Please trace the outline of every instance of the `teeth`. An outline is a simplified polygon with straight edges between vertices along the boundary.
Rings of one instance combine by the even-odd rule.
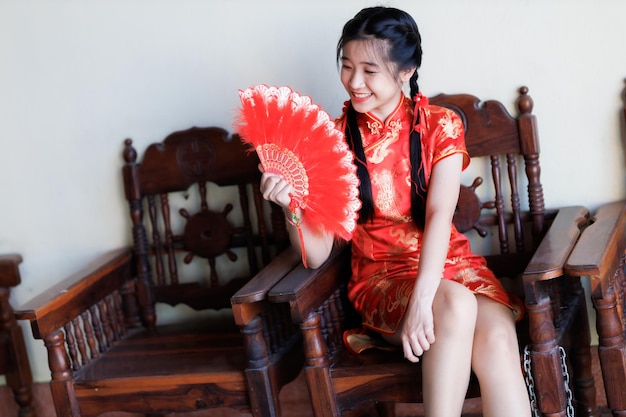
[[[354,96],[358,98],[364,98],[370,95],[369,93],[354,93]]]

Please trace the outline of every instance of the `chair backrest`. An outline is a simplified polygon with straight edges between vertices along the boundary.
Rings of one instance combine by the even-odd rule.
[[[174,306],[183,303],[197,310],[230,308],[230,297],[278,251],[289,245],[282,210],[264,201],[259,189],[260,174],[257,155],[245,146],[237,135],[230,136],[225,130],[216,127],[194,128],[172,133],[160,143],[151,144],[146,150],[141,161],[137,161],[137,154],[130,139],[125,140],[123,176],[126,198],[129,202],[133,237],[139,280],[138,289],[144,313],[143,321],[153,322],[152,306],[158,302]]]
[[[535,117],[532,113],[533,103],[526,87],[520,87],[516,104],[519,115],[514,118],[500,102],[491,100],[482,102],[475,96],[465,94],[449,95],[441,94],[430,98],[430,103],[452,109],[462,118],[466,131],[466,145],[473,162],[479,157],[488,161],[490,178],[486,190],[480,189],[482,198],[477,195],[476,188],[485,182],[480,176],[470,185],[461,187],[458,206],[454,219],[455,225],[462,233],[474,229],[483,237],[489,236],[489,228],[497,228],[498,241],[497,256],[487,256],[490,266],[497,273],[502,269],[511,272],[511,262],[516,263],[518,272],[522,271],[546,229],[546,213],[542,186],[540,181],[539,144]],[[522,204],[524,182],[527,186],[528,210],[522,210]],[[506,263],[500,269],[498,260]],[[523,223],[531,223],[526,228]]]

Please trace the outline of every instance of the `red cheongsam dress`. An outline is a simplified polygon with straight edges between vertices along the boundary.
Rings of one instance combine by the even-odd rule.
[[[393,334],[399,325],[414,287],[420,260],[422,233],[411,217],[411,186],[409,138],[412,127],[415,103],[404,95],[396,108],[384,122],[369,113],[356,115],[362,139],[371,183],[374,206],[373,220],[358,224],[352,239],[352,274],[348,288],[348,297],[361,316],[363,326],[379,333]],[[464,156],[463,169],[469,164],[469,156],[466,150],[462,122],[455,112],[448,109],[428,104],[427,98],[421,95],[416,97],[420,113],[418,129],[421,133],[423,166],[427,185],[435,163],[452,154],[460,153]],[[442,278],[459,282],[475,293],[484,295],[514,308],[505,290],[491,271],[487,268],[485,259],[472,253],[468,239],[452,225],[450,244]],[[337,120],[339,128],[345,131],[345,113]]]

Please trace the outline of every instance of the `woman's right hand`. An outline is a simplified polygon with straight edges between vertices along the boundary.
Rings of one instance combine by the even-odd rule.
[[[262,174],[260,185],[260,190],[264,198],[280,206],[283,210],[287,218],[289,235],[292,245],[299,250],[302,255],[305,262],[305,266],[312,268],[318,268],[328,259],[334,243],[334,236],[323,229],[311,229],[305,217],[304,211],[297,207],[292,214],[292,208],[290,208],[291,196],[294,191],[292,186],[286,181],[282,175],[266,172],[260,167]],[[294,223],[292,220],[294,214],[302,222]]]
[[[263,172],[260,184],[260,189],[263,196],[266,200],[274,202],[283,208],[283,209],[288,211],[291,200],[291,195],[293,191],[293,187],[286,181],[282,175],[273,173]]]

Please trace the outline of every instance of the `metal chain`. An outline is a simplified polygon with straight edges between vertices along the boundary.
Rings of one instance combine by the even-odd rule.
[[[566,413],[567,417],[574,417],[573,396],[572,392],[570,388],[570,378],[566,362],[566,356],[565,349],[561,346],[559,346],[560,351],[561,355],[561,361],[562,371],[565,381],[564,380],[565,386],[565,390],[567,397],[567,404]]]
[[[536,399],[534,380],[531,367],[530,352],[530,346],[526,345],[524,349],[523,360],[523,367],[525,376],[525,380],[530,400],[531,411],[532,411],[534,417],[540,417]]]
[[[525,376],[525,380],[529,394],[531,409],[534,417],[541,417],[539,412],[535,390],[535,385],[531,367],[530,350],[530,346],[528,345],[524,347],[523,362],[523,367]],[[570,378],[566,362],[566,356],[565,349],[561,346],[559,346],[562,371],[564,378],[564,385],[567,398],[566,415],[568,417],[574,417],[573,396],[570,386]]]

